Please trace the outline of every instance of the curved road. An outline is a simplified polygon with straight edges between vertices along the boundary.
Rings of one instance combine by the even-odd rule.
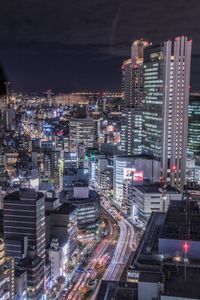
[[[109,253],[110,249],[109,249],[115,241],[117,237],[119,230],[116,225],[115,221],[111,218],[107,212],[103,210],[103,212],[106,216],[108,218],[109,230],[109,236],[103,239],[99,244],[95,250],[91,255],[89,262],[86,268],[84,269],[93,268],[94,266],[96,261],[100,260],[104,254]],[[66,298],[68,300],[79,300],[83,298],[79,291],[81,287],[86,286],[89,279],[90,275],[89,273],[82,273],[79,278],[78,280],[69,294]]]
[[[134,245],[135,243],[135,234],[133,226],[125,219],[121,218],[120,222],[118,224],[120,228],[120,235],[115,252],[110,264],[109,264],[108,268],[103,277],[104,280],[115,281],[119,281],[121,277],[125,267],[132,253],[135,249]]]

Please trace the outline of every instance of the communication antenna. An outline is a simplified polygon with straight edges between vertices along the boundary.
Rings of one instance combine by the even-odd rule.
[[[4,83],[6,87],[6,108],[8,108],[10,95],[10,91],[9,86],[10,88],[10,81],[9,83],[8,81]]]

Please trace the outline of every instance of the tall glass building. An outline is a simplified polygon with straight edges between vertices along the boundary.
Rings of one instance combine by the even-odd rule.
[[[163,49],[163,45],[158,45],[149,47],[144,51],[144,62],[143,66],[144,72],[144,85],[145,95],[144,100],[143,123],[142,127],[143,129],[143,135],[142,152],[145,154],[152,155],[157,159],[161,159],[162,149],[162,136],[161,134],[163,125],[163,85],[164,79],[163,74],[164,58]]]
[[[127,154],[134,155],[141,154],[141,147],[142,139],[141,141],[142,129],[142,112],[144,101],[144,93],[143,74],[143,70],[142,66],[143,62],[143,57],[144,49],[151,44],[147,41],[141,40],[137,40],[132,43],[131,50],[131,58],[125,61],[122,66],[122,87],[123,97],[122,102],[123,118],[121,141],[121,150]]]
[[[168,183],[182,190],[185,183],[186,160],[187,148],[188,118],[189,89],[190,83],[191,46],[193,42],[186,37],[182,36],[175,39],[174,43],[170,41],[165,42],[161,45],[144,48],[144,61],[143,65],[144,71],[144,91],[145,95],[144,100],[143,127],[143,142],[142,149],[143,153],[151,155],[161,161],[161,178],[163,182]]]
[[[190,156],[195,156],[200,155],[200,93],[194,93],[190,94],[189,106],[188,113],[188,148],[187,148],[189,157]]]

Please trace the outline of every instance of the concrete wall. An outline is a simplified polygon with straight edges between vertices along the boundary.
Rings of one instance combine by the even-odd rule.
[[[147,300],[158,299],[158,296],[160,292],[159,285],[159,283],[149,282],[138,282],[138,300]]]

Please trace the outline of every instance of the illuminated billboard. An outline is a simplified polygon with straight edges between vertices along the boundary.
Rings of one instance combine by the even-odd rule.
[[[143,181],[144,176],[143,171],[136,171],[135,168],[124,168],[124,172],[123,177],[124,180],[137,181]]]

